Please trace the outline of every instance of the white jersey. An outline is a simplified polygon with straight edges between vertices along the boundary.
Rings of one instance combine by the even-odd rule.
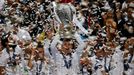
[[[2,54],[0,54],[0,66],[5,66],[9,57],[10,56],[6,53],[5,48],[2,52]]]
[[[0,12],[2,10],[5,0],[0,0]]]
[[[49,75],[49,65],[45,62],[46,61],[42,62],[39,60],[37,61],[33,61],[33,67],[31,71],[32,73],[32,75],[39,75],[37,74],[42,75]]]
[[[67,68],[65,65],[65,64],[63,55],[58,52],[57,54],[56,52],[56,67],[57,65],[56,70],[56,75],[68,75],[66,74],[71,75],[77,75],[77,74],[79,71],[79,61],[77,57],[77,54],[76,53],[72,53],[72,59],[71,57],[72,63],[71,61],[72,65],[70,68]],[[69,60],[71,58],[68,56],[66,56],[66,60]]]
[[[55,74],[56,72],[56,75],[64,75],[62,74],[67,75],[65,74],[74,75],[78,75],[76,74],[80,71],[79,68],[80,53],[82,53],[82,51],[85,45],[83,41],[81,39],[77,33],[75,33],[75,36],[76,40],[79,44],[75,51],[77,52],[73,53],[72,54],[72,65],[70,69],[68,69],[65,67],[65,63],[63,57],[62,53],[61,55],[60,53],[57,48],[58,47],[56,47],[58,43],[61,44],[62,44],[62,41],[60,41],[60,37],[57,33],[56,37],[55,35],[54,38],[51,44],[52,56],[53,56],[56,68],[55,70],[56,70]],[[66,58],[68,58],[67,56]]]
[[[118,75],[122,75],[123,73],[123,68],[124,70],[123,65],[123,52],[118,48],[120,47],[117,47],[115,52],[112,57],[111,68],[110,75],[116,75],[114,74]]]
[[[44,48],[45,56],[49,58],[52,58],[50,50],[51,50],[51,40],[47,39],[45,39],[44,44]]]

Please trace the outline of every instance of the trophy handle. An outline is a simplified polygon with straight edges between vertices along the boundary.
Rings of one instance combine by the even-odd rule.
[[[56,19],[59,23],[60,25],[62,23],[56,12],[56,7],[58,6],[56,2],[52,2],[52,5],[55,16]]]

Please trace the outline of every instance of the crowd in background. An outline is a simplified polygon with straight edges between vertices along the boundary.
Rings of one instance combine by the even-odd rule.
[[[132,0],[0,0],[0,75],[134,75],[134,57],[133,59],[134,51],[134,1]],[[61,10],[58,10],[63,12],[54,11],[58,9],[64,9],[67,11]],[[55,3],[59,7],[54,8]],[[65,21],[66,19],[70,19],[69,22]],[[60,23],[58,19],[60,19]]]

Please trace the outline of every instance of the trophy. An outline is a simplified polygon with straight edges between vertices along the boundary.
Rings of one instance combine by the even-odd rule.
[[[59,33],[62,38],[72,38],[74,34],[76,29],[73,24],[72,21],[73,21],[73,17],[75,13],[75,9],[73,5],[65,3],[62,3],[58,4],[57,2],[57,4],[53,2],[54,12],[56,21],[58,21],[61,27],[62,24],[62,28],[59,29]]]

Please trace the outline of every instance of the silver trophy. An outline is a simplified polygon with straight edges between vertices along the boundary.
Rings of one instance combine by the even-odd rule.
[[[56,19],[59,23],[61,23],[65,25],[68,25],[70,21],[71,23],[73,21],[73,17],[76,12],[75,8],[72,4],[64,3],[57,3],[53,2],[52,5],[53,3],[54,12]]]
[[[72,22],[73,20],[73,18],[76,12],[75,7],[73,5],[65,3],[63,3],[59,4],[54,2],[52,3],[53,5],[55,18],[57,22],[58,20],[59,24],[62,24],[64,28],[65,29],[59,29],[61,37],[64,38],[73,38],[73,36],[75,32],[76,28],[74,26]]]

